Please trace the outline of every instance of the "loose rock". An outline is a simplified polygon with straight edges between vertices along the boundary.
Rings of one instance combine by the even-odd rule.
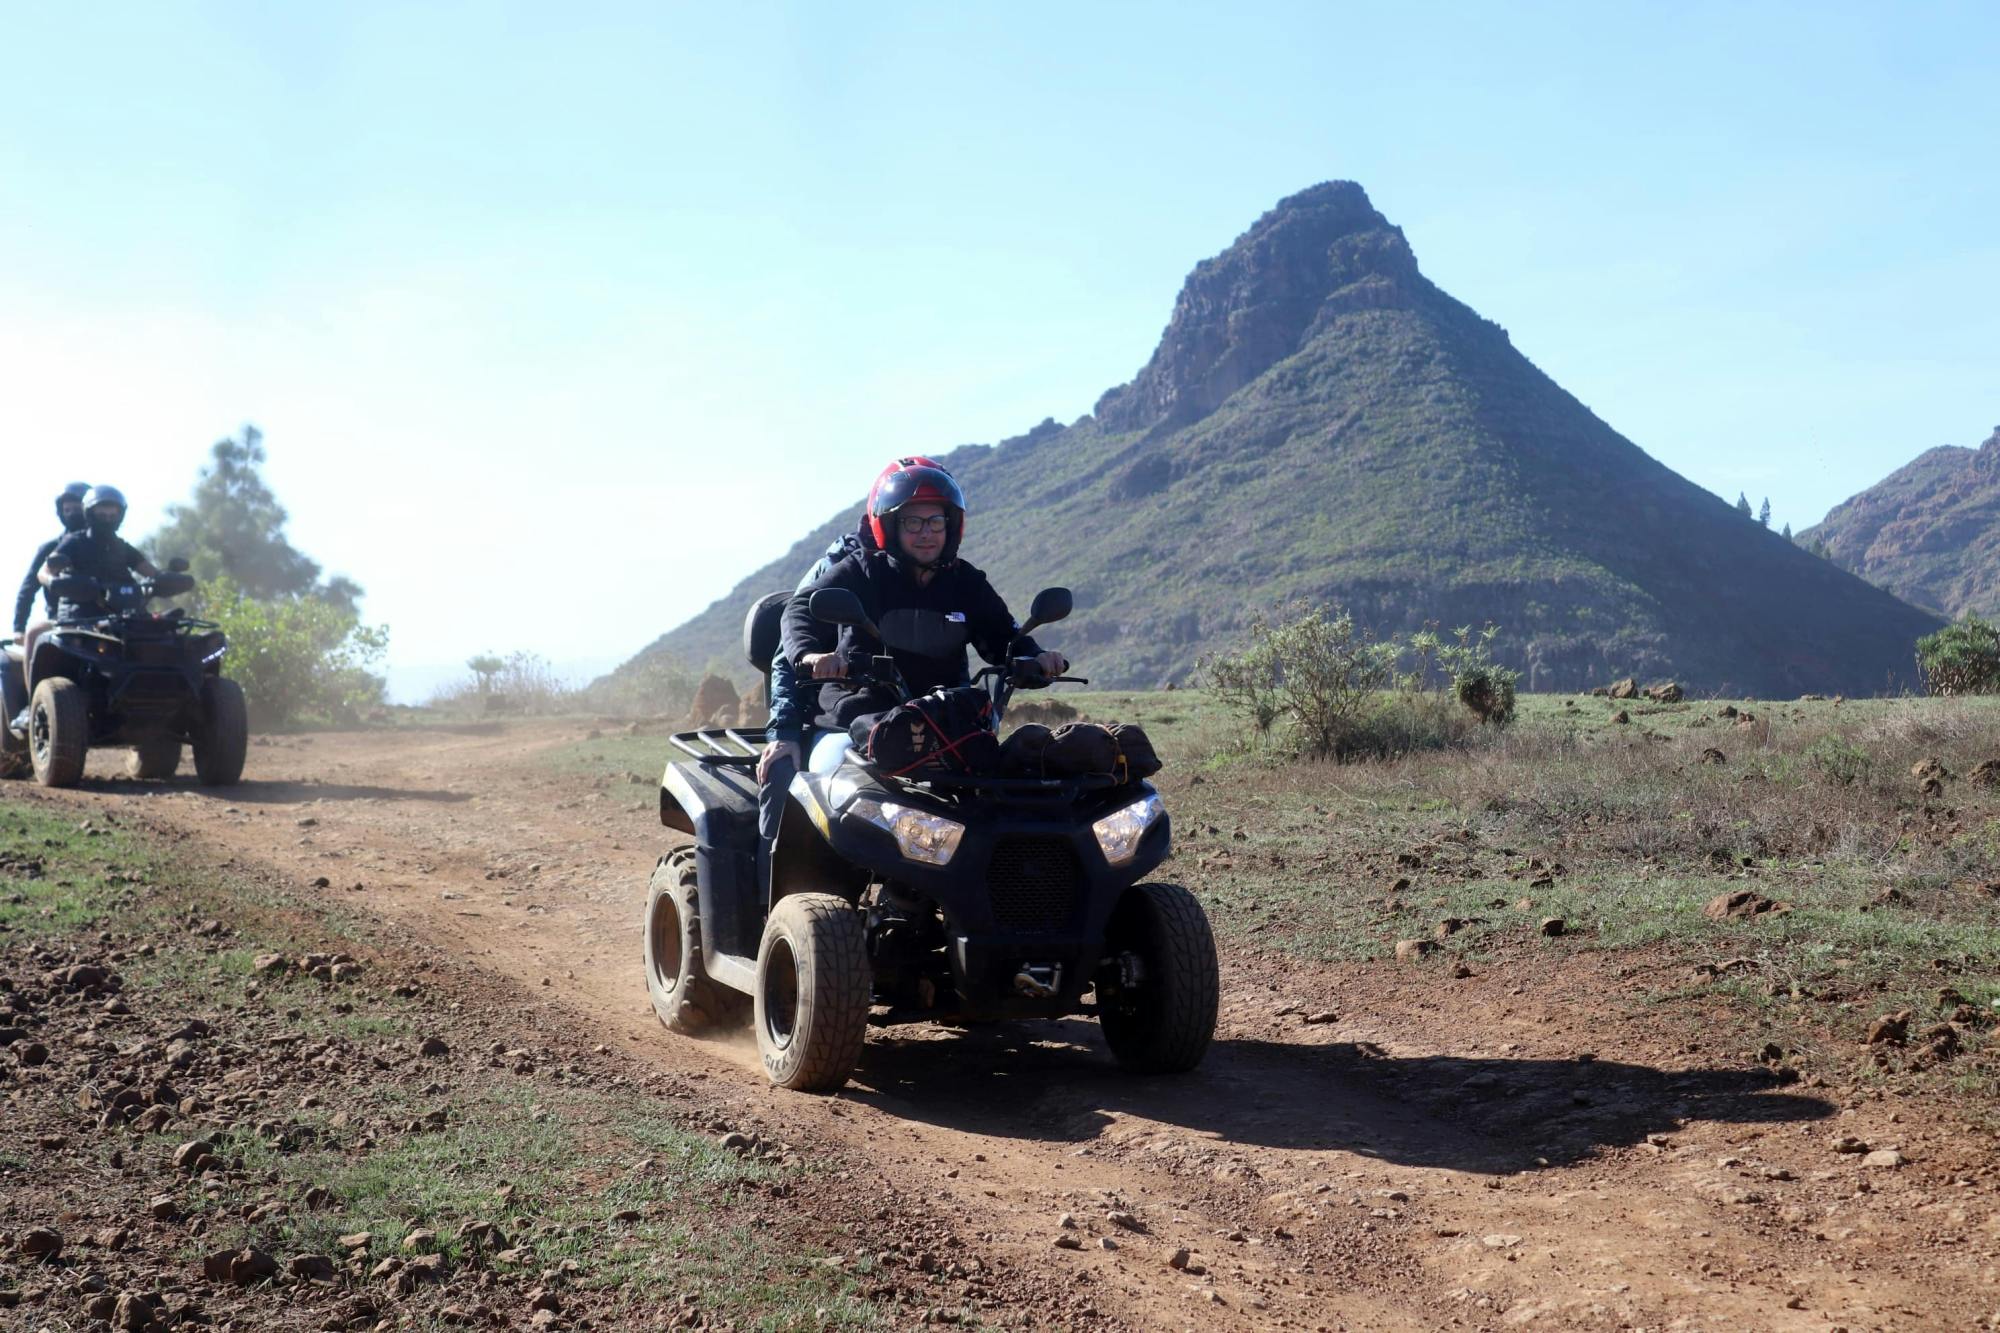
[[[1739,889],[1718,896],[1707,903],[1703,910],[1704,916],[1714,920],[1749,918],[1767,914],[1780,914],[1792,911],[1792,904],[1773,901],[1747,889]]]
[[[46,1263],[54,1263],[60,1255],[64,1245],[64,1239],[60,1232],[48,1227],[33,1227],[22,1233],[16,1240],[15,1249],[24,1259]]]
[[[1912,1016],[1912,1011],[1906,1010],[1897,1013],[1879,1016],[1871,1023],[1865,1039],[1866,1044],[1874,1045],[1887,1043],[1901,1045],[1906,1041],[1908,1024]]]

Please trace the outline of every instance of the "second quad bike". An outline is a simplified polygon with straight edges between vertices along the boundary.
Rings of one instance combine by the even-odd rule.
[[[644,967],[653,1007],[668,1028],[689,1034],[751,1018],[765,1073],[774,1084],[798,1090],[838,1089],[856,1068],[868,1026],[925,1020],[956,1023],[1093,1014],[1116,1061],[1135,1072],[1170,1073],[1194,1068],[1211,1042],[1218,1006],[1218,966],[1210,926],[1198,899],[1177,884],[1149,880],[1170,850],[1170,819],[1153,785],[1106,775],[1067,778],[890,776],[871,767],[844,731],[820,733],[787,791],[776,845],[759,849],[756,758],[767,734],[758,728],[712,728],[676,734],[661,789],[661,821],[695,840],[661,859],[651,878],[645,917]],[[996,724],[1015,689],[1049,684],[1032,657],[1016,657],[973,678],[991,693]],[[754,606],[744,628],[751,665],[768,672],[786,598],[775,593]],[[820,590],[810,600],[813,615],[884,640],[850,591]],[[1068,590],[1049,589],[1036,596],[1024,634],[1070,613]],[[892,656],[874,657],[877,682],[900,685]]]
[[[36,640],[33,659],[23,681],[23,645],[9,642],[0,668],[5,714],[0,720],[0,776],[32,775],[44,786],[71,786],[81,779],[88,748],[130,747],[129,776],[162,780],[177,772],[185,746],[192,750],[198,780],[207,786],[237,783],[245,763],[248,738],[246,703],[240,685],[219,674],[228,641],[218,625],[188,616],[182,607],[155,614],[147,603],[191,591],[195,580],[176,567],[154,579],[104,584],[72,574],[56,579],[52,589],[69,605],[86,608],[62,619]],[[18,731],[11,725],[25,712],[25,725]]]

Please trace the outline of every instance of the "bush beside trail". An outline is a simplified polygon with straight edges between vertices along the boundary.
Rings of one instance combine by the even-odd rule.
[[[1917,641],[1916,656],[1927,694],[1946,696],[2000,693],[2000,628],[1969,614],[1964,619]]]
[[[1407,638],[1376,639],[1343,610],[1295,602],[1253,619],[1244,642],[1236,651],[1205,658],[1200,668],[1208,685],[1245,723],[1254,742],[1274,738],[1289,754],[1340,760],[1459,745],[1481,726],[1505,727],[1514,717],[1517,673],[1494,662],[1490,653],[1497,627],[1474,634],[1467,626],[1445,639],[1429,628]]]
[[[195,590],[191,613],[219,624],[230,641],[222,671],[242,685],[255,726],[272,729],[309,721],[350,726],[383,702],[385,683],[372,669],[383,659],[389,638],[386,627],[363,625],[351,609],[320,594],[306,593],[263,600],[252,598],[225,576]]]

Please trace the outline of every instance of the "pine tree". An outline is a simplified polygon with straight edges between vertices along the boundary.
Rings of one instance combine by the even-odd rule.
[[[1740,492],[1736,507],[1739,513],[1746,518],[1752,517],[1753,513],[1750,503],[1744,493]]]
[[[267,601],[308,594],[320,596],[351,613],[363,589],[341,575],[322,581],[320,565],[291,546],[284,532],[288,514],[260,475],[266,456],[259,429],[246,425],[240,439],[223,439],[212,447],[209,464],[201,470],[190,502],[167,505],[165,523],[143,546],[161,561],[178,556],[190,559],[192,572],[203,584],[227,575],[252,599]]]
[[[1793,540],[1793,533],[1788,521],[1783,526],[1781,535],[1788,541]]]
[[[1758,515],[1759,522],[1765,528],[1769,529],[1771,518],[1771,507],[1768,497],[1764,497]]]

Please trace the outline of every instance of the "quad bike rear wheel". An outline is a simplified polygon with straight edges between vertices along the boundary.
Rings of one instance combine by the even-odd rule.
[[[182,743],[174,737],[154,737],[142,742],[134,747],[127,760],[126,771],[134,779],[161,780],[172,778],[177,771],[182,757]]]
[[[45,787],[75,786],[84,771],[88,742],[88,712],[84,692],[77,683],[62,677],[50,677],[36,686],[30,708],[29,746],[35,779]]]
[[[872,985],[862,916],[846,899],[831,894],[803,893],[782,898],[769,914],[758,952],[753,1024],[767,1077],[778,1086],[801,1091],[830,1091],[843,1086],[860,1057],[866,1032]]]
[[[1127,890],[1114,911],[1107,930],[1104,969],[1097,984],[1100,1025],[1114,1058],[1125,1068],[1142,1073],[1178,1073],[1194,1068],[1202,1059],[1212,1039],[1218,1011],[1219,969],[1211,928],[1199,901],[1181,885],[1147,882]]]
[[[193,748],[197,778],[204,785],[232,785],[239,781],[246,759],[248,738],[247,709],[242,689],[236,682],[219,676],[210,676],[203,681],[201,699],[204,721],[194,738]]]
[[[695,852],[684,848],[659,861],[650,881],[646,913],[644,956],[647,987],[653,1008],[663,1024],[677,1032],[692,1034],[740,1023],[751,1007],[751,998],[709,978],[704,969],[703,931],[700,916]]]

